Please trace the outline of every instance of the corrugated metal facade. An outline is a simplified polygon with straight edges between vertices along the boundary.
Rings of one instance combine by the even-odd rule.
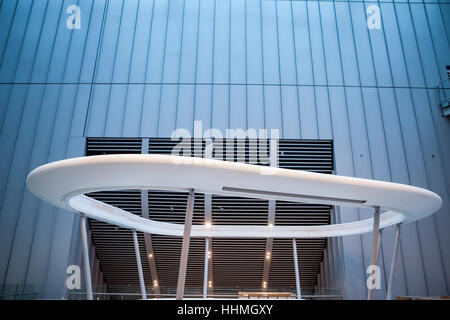
[[[249,0],[47,0],[2,0],[0,7],[0,284],[36,284],[41,297],[60,297],[65,294],[63,282],[67,265],[80,260],[77,217],[39,201],[24,188],[25,177],[30,170],[46,162],[85,154],[85,137],[169,137],[175,128],[193,129],[194,120],[202,120],[204,128],[279,128],[282,138],[333,139],[336,174],[407,183],[433,190],[443,198],[443,208],[432,217],[403,227],[394,295],[448,295],[450,284],[450,208],[449,200],[450,170],[450,120],[442,117],[434,86],[445,75],[445,65],[450,64],[450,2],[433,0],[404,2]],[[345,298],[365,298],[365,269],[370,263],[371,235],[342,238]],[[380,260],[383,275],[382,290],[376,290],[376,298],[383,298],[392,251],[393,231],[388,229],[383,232]],[[374,3],[381,8],[382,29],[368,30],[366,8]],[[68,30],[66,8],[73,3],[81,7],[81,29]],[[337,215],[344,222],[370,216],[372,211],[340,208]]]

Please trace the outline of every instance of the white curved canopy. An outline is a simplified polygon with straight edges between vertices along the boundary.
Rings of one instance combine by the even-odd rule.
[[[408,185],[364,179],[253,165],[209,159],[161,155],[125,154],[127,155],[108,155],[74,158],[50,163],[36,168],[27,176],[27,187],[33,194],[54,205],[67,210],[84,212],[89,217],[116,225],[148,233],[178,236],[183,236],[185,226],[146,219],[88,197],[83,194],[96,191],[134,189],[155,189],[175,191],[187,191],[192,188],[197,192],[275,200],[359,207],[378,207],[387,211],[382,214],[380,220],[380,228],[404,222],[409,222],[421,219],[435,212],[441,207],[442,201],[438,195],[428,190]],[[221,225],[205,226],[193,225],[191,233],[191,237],[288,238],[309,238],[339,236],[363,233],[372,231],[373,218],[349,223],[315,226],[234,226]]]

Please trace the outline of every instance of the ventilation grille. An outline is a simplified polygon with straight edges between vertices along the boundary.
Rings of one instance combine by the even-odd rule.
[[[242,290],[255,289],[261,288],[264,264],[264,259],[266,243],[266,239],[212,239],[212,246],[213,282],[214,292],[223,294],[230,293],[235,293]]]
[[[213,238],[211,246],[212,253],[213,287],[215,294],[228,294],[243,290],[261,290],[266,244],[266,239],[225,239]],[[139,282],[131,231],[96,221],[90,220],[92,238],[110,291],[118,291],[139,292]],[[279,140],[278,150],[279,156],[279,167],[298,170],[305,170],[324,173],[333,173],[333,151],[332,140],[288,140]],[[267,200],[212,195],[211,212],[211,220],[214,225],[267,225],[269,204]],[[134,138],[88,138],[87,143],[86,155],[138,153],[148,148],[148,154],[171,154],[173,148],[180,142],[165,138],[152,138],[148,139]],[[177,282],[182,240],[178,237],[151,235],[151,239],[158,278],[159,287],[162,293],[175,294]],[[295,277],[293,264],[292,243],[291,239],[274,239],[268,285],[268,290],[281,290],[295,292]],[[275,208],[275,225],[322,225],[330,223],[330,206],[277,201]],[[187,197],[187,193],[148,190],[148,207],[149,217],[154,220],[179,224],[184,224]],[[297,239],[301,286],[304,293],[311,292],[316,282],[320,263],[326,243],[325,239]],[[202,290],[205,247],[203,239],[191,238],[190,246],[185,294],[200,294]],[[129,191],[99,192],[89,194],[94,198],[141,216],[141,193],[138,189]],[[249,162],[250,155],[254,155],[255,142],[263,150],[261,154],[268,154],[269,142],[263,141],[234,139],[221,141],[226,159],[230,161]],[[205,195],[195,194],[193,224],[197,225],[205,223]],[[143,234],[138,234],[146,286],[151,294],[152,283]],[[181,145],[190,147],[191,155],[202,156],[205,146],[205,140],[192,140]],[[267,157],[258,157],[256,164],[267,165]],[[149,145],[142,146],[147,140]]]
[[[279,167],[289,169],[310,171],[324,173],[332,173],[333,169],[333,146],[331,140],[305,140],[283,139],[279,141]]]
[[[118,154],[140,154],[141,152],[142,143],[141,139],[135,138],[118,138],[116,139],[112,138],[88,138],[86,148],[86,155],[95,155]]]
[[[188,197],[188,193],[176,192],[166,192],[151,190],[150,189],[148,198],[149,210],[149,217],[154,220],[164,222],[179,224],[184,224],[186,212],[186,205]],[[195,225],[204,224],[204,195],[196,193],[195,196],[194,205],[193,224]]]

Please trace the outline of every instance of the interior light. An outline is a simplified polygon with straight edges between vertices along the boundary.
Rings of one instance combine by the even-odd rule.
[[[206,228],[210,228],[211,226],[211,222],[206,222],[205,225]]]
[[[153,256],[152,252],[151,254],[150,252],[148,255],[149,258],[152,258]]]

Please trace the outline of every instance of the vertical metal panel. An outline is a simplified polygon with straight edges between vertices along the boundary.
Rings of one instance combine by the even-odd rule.
[[[230,71],[229,82],[234,83],[240,83],[242,84],[246,82],[247,74],[247,62],[246,51],[247,45],[246,41],[247,37],[246,26],[247,21],[246,8],[246,1],[234,0],[230,0],[230,27],[229,61],[229,67]]]
[[[261,84],[263,81],[263,70],[262,53],[261,30],[260,26],[261,24],[260,1],[256,0],[246,0],[246,34],[247,36],[246,41],[247,54],[246,58],[247,64],[247,81],[250,83],[257,83]]]
[[[365,10],[369,4],[359,1],[320,2],[316,1],[213,1],[207,0],[185,1],[113,1],[109,0],[49,1],[12,0],[2,2],[0,9],[0,109],[0,168],[7,168],[0,173],[0,276],[8,281],[22,281],[44,284],[47,270],[60,270],[57,250],[52,254],[56,241],[73,241],[61,231],[54,231],[61,225],[70,230],[70,224],[50,206],[36,200],[24,187],[25,176],[33,168],[48,161],[67,157],[69,137],[94,136],[167,136],[177,127],[193,131],[193,120],[203,120],[203,128],[279,128],[284,138],[334,139],[335,144],[336,173],[406,183],[432,189],[443,197],[444,206],[436,216],[402,228],[398,270],[394,294],[447,294],[450,286],[450,249],[448,245],[450,165],[449,124],[441,116],[434,94],[434,84],[445,75],[444,66],[449,63],[450,7],[447,3],[381,3],[382,30],[367,30]],[[358,236],[343,239],[348,297],[363,298],[367,240]],[[83,12],[81,30],[66,29],[67,5],[77,3]],[[388,230],[383,235],[381,262],[388,262],[393,241],[392,231]],[[371,214],[342,207],[341,220],[349,221]],[[47,284],[46,295],[56,291],[52,284]]]

